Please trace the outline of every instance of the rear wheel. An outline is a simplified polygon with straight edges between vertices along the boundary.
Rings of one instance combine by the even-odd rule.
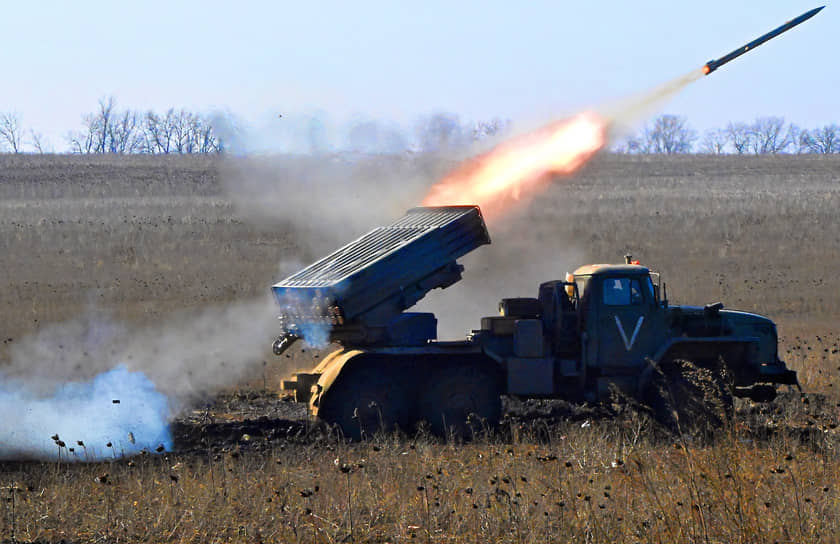
[[[459,437],[466,438],[484,429],[497,426],[501,415],[501,393],[499,381],[492,369],[477,364],[460,364],[449,367],[442,367],[431,375],[420,404],[421,417],[429,423],[432,432],[440,436],[446,436],[450,433]]]
[[[376,365],[351,371],[339,378],[328,391],[323,400],[319,410],[319,416],[328,423],[337,425],[346,437],[358,440],[371,437],[379,432],[390,432],[397,428],[407,429],[411,421],[411,414],[414,401],[410,396],[404,380],[400,380],[396,369],[390,369],[385,366]]]

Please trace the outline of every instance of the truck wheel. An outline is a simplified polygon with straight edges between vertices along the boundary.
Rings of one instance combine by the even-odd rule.
[[[421,417],[428,422],[433,433],[439,436],[447,436],[450,432],[455,437],[468,438],[486,428],[492,428],[498,425],[501,414],[500,384],[492,370],[476,364],[461,364],[449,367],[444,367],[432,374],[421,399]]]
[[[668,430],[706,439],[712,438],[715,432],[730,421],[734,412],[734,403],[731,390],[722,373],[710,368],[701,368],[685,360],[673,360],[662,364],[654,371],[643,392],[642,401],[652,409],[653,417]]]
[[[385,368],[377,366],[355,370],[343,377],[330,388],[322,401],[319,411],[319,417],[329,423],[337,425],[346,437],[358,440],[370,438],[379,432],[391,432],[397,427],[407,429],[410,423],[411,406],[413,402],[403,384]]]

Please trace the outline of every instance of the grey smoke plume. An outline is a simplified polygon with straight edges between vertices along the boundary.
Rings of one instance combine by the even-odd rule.
[[[10,349],[11,361],[0,378],[0,407],[6,419],[0,433],[0,459],[38,458],[47,459],[68,458],[89,461],[163,447],[168,450],[173,446],[168,429],[169,421],[192,402],[206,397],[221,388],[240,382],[261,365],[265,351],[276,331],[276,309],[272,300],[267,298],[184,312],[151,326],[136,328],[109,321],[92,312],[73,320],[47,327],[38,333],[21,339]],[[50,438],[57,433],[68,446],[61,451]],[[82,440],[87,447],[76,446],[76,440]]]
[[[259,364],[276,328],[274,301],[267,296],[258,300],[242,301],[228,305],[180,312],[155,325],[138,328],[106,320],[103,315],[91,312],[71,321],[46,327],[37,334],[21,339],[10,349],[11,363],[4,367],[5,376],[18,380],[36,394],[46,395],[67,382],[89,380],[120,365],[133,372],[142,372],[169,400],[171,417],[191,401],[236,382]]]
[[[462,120],[458,115],[441,112],[419,117],[407,127],[393,121],[387,121],[360,115],[344,120],[337,119],[320,110],[305,112],[284,112],[270,115],[260,120],[250,122],[230,112],[218,111],[212,117],[213,126],[228,153],[239,156],[251,156],[261,154],[323,155],[336,153],[360,156],[397,154],[406,153],[451,152],[471,146],[475,140],[503,131],[505,125],[499,120],[472,123]]]

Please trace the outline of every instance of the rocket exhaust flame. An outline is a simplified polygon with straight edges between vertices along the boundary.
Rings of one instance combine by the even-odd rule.
[[[607,122],[595,113],[585,112],[572,118],[552,123],[532,132],[505,142],[485,154],[469,160],[432,187],[421,204],[426,206],[469,204],[478,204],[486,217],[496,216],[512,202],[533,193],[532,189],[553,176],[572,174],[585,164],[596,152],[603,148],[607,141]]]

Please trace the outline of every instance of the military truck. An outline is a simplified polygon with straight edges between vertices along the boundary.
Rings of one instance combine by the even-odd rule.
[[[300,402],[307,403],[312,414],[338,426],[346,435],[358,438],[381,429],[413,429],[424,419],[435,433],[464,432],[471,425],[493,426],[500,420],[502,395],[526,398],[558,398],[573,401],[602,402],[617,393],[655,406],[655,389],[687,382],[686,367],[675,362],[689,360],[692,368],[702,369],[729,404],[733,395],[766,402],[775,398],[777,384],[797,384],[796,375],[778,358],[776,325],[767,318],[750,313],[724,310],[721,302],[697,307],[670,304],[660,276],[627,256],[623,264],[582,266],[563,279],[540,284],[535,297],[504,298],[499,304],[499,315],[481,318],[480,327],[458,342],[437,340],[437,321],[433,313],[405,312],[433,288],[446,288],[460,280],[463,269],[455,260],[491,241],[478,206],[414,207],[393,224],[375,229],[272,287],[280,308],[281,334],[273,345],[278,356],[300,337],[313,342],[333,342],[341,345],[310,372],[300,372],[282,384]],[[690,388],[682,388],[680,395],[689,395]]]

